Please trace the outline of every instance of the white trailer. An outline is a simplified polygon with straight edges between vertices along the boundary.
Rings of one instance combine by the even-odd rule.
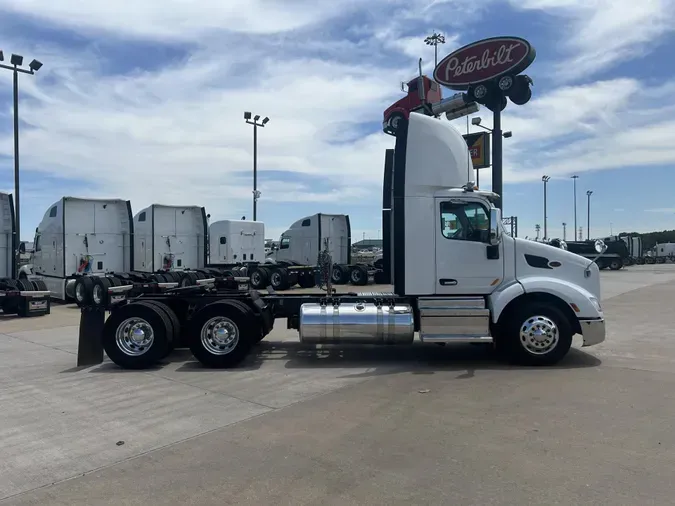
[[[134,244],[133,271],[148,273],[204,268],[206,263],[207,241],[207,221],[205,208],[197,206],[174,206],[154,204],[137,213],[134,218]]]
[[[23,253],[25,244],[19,242],[15,232],[15,214],[12,194],[0,193],[0,308],[4,314],[16,314],[20,316],[36,316],[50,313],[50,297],[45,285],[40,280],[32,281],[24,278],[16,279],[15,275],[17,266],[17,253]]]
[[[66,196],[60,199],[48,208],[36,230],[31,263],[21,268],[21,274],[31,279],[42,280],[54,298],[65,301],[74,297],[80,304],[90,298],[95,285],[103,283],[103,289],[108,282],[99,279],[110,273],[128,272],[133,264],[133,225],[130,201],[120,199],[87,199]]]
[[[250,262],[264,262],[265,255],[264,223],[257,221],[235,220],[220,220],[209,224],[209,253],[208,264],[212,266],[223,265],[232,265]]]

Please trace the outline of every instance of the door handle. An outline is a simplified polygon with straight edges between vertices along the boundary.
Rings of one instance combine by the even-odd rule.
[[[454,286],[458,284],[457,280],[455,279],[451,279],[443,278],[438,280],[441,286]]]

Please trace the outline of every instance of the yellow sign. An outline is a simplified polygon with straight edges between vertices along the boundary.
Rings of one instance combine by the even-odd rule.
[[[481,132],[477,133],[467,134],[463,135],[467,143],[472,158],[472,162],[475,169],[485,168],[490,166],[490,136],[489,132]]]

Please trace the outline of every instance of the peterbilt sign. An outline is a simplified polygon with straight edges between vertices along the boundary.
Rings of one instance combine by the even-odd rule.
[[[441,60],[435,68],[433,76],[436,82],[455,90],[465,90],[471,85],[493,79],[505,74],[518,74],[522,72],[534,61],[536,54],[535,50],[527,40],[517,37],[495,37],[482,40],[463,47],[455,51]]]

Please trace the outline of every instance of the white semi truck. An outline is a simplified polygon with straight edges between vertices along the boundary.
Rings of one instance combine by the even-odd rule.
[[[317,213],[303,218],[292,224],[290,228],[281,234],[278,247],[267,257],[276,263],[284,263],[290,266],[311,266],[316,264],[320,251],[327,251],[331,256],[333,262],[332,271],[332,282],[337,285],[349,282],[358,286],[366,285],[369,279],[373,278],[377,270],[375,266],[363,263],[352,263],[351,230],[349,215]],[[257,288],[263,288],[272,280],[272,276],[258,278],[256,274],[252,279],[252,287]],[[271,283],[276,290],[280,288]]]
[[[391,270],[393,285],[392,292],[335,294],[327,277],[328,291],[309,294],[260,294],[256,291],[225,289],[217,280],[207,285],[161,290],[154,286],[138,285],[109,289],[117,297],[99,337],[110,360],[125,368],[146,368],[158,362],[177,341],[185,341],[197,360],[210,367],[235,367],[272,329],[276,319],[285,318],[288,328],[298,329],[300,342],[311,344],[411,344],[417,335],[424,344],[491,343],[513,360],[524,364],[549,365],[558,362],[569,352],[574,334],[582,334],[584,346],[596,345],[605,339],[605,320],[600,301],[600,272],[594,261],[549,245],[511,237],[503,231],[500,210],[495,207],[496,194],[477,190],[464,178],[471,163],[467,146],[460,132],[447,122],[415,113],[401,121],[396,133],[391,209]]]
[[[127,273],[133,268],[133,227],[131,205],[128,200],[116,199],[86,199],[66,196],[49,206],[35,232],[34,247],[30,263],[21,267],[20,275],[28,279],[42,281],[55,299],[65,301],[73,298],[80,302],[89,301],[96,285],[98,294],[109,286],[120,286],[120,280],[107,279],[106,275],[114,272]]]
[[[33,281],[15,277],[17,262],[17,252],[23,253],[24,243],[16,244],[19,242],[15,232],[15,214],[12,194],[0,193],[0,308],[5,315],[14,314],[21,316],[38,316],[50,313],[50,301],[49,292],[43,282],[38,280]]]

